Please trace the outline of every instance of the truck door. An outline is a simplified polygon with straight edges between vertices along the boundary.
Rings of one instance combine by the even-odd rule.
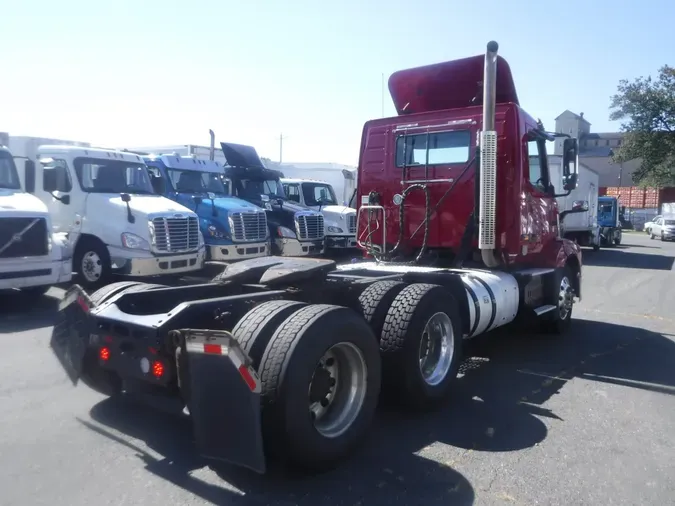
[[[546,149],[546,141],[535,134],[529,134],[524,137],[523,147],[526,170],[524,170],[524,183],[528,225],[527,230],[528,237],[524,239],[524,245],[528,245],[528,254],[540,252],[551,234],[557,235],[557,212],[551,190]]]
[[[53,232],[72,233],[79,231],[82,224],[82,218],[84,207],[84,201],[82,195],[74,185],[74,176],[66,160],[52,157],[46,156],[37,161],[36,168],[35,195],[46,204],[52,219]]]

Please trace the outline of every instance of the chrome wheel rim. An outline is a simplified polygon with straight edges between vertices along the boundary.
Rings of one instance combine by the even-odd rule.
[[[424,380],[428,385],[433,386],[440,384],[445,378],[449,372],[454,354],[455,336],[450,318],[445,312],[438,312],[431,316],[425,325],[419,349],[419,365],[420,371]]]
[[[81,270],[84,278],[89,282],[97,282],[101,277],[103,269],[103,263],[99,255],[93,251],[88,251],[83,257]]]
[[[560,319],[563,320],[567,319],[572,310],[574,293],[570,282],[568,277],[564,276],[561,281],[559,292],[559,311]]]
[[[357,346],[348,342],[341,342],[328,349],[317,364],[309,386],[309,411],[315,429],[323,436],[327,438],[337,438],[350,428],[360,413],[365,400],[367,388],[367,365],[363,354]]]

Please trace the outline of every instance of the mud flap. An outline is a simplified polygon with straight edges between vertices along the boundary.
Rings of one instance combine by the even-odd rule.
[[[266,469],[260,418],[260,381],[248,357],[231,334],[225,331],[184,329],[179,331],[186,345],[188,364],[189,399],[188,405],[193,422],[195,437],[200,454],[204,457],[223,461],[248,468],[262,474]]]
[[[53,328],[50,344],[52,350],[74,385],[76,385],[82,373],[83,360],[89,341],[91,321],[89,313],[94,306],[91,300],[84,290],[78,285],[74,285],[66,293],[59,305],[59,317]]]

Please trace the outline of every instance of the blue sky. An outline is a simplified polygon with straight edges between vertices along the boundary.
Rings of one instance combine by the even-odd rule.
[[[661,0],[643,0],[639,2],[594,0],[556,3],[426,0],[385,0],[325,2],[302,0],[224,0],[160,1],[24,0],[4,3],[1,13],[0,130],[11,134],[61,138],[117,147],[185,143],[208,144],[208,128],[214,129],[218,139],[253,144],[263,156],[279,160],[279,133],[284,132],[284,161],[314,161],[356,164],[362,126],[366,120],[381,116],[381,77],[397,70],[482,53],[488,40],[498,40],[501,54],[511,65],[522,106],[552,130],[554,118],[565,109],[584,113],[596,132],[617,130],[619,126],[608,121],[609,98],[620,79],[655,74],[661,65],[673,62],[675,4]],[[385,91],[385,115],[395,114],[389,94]]]

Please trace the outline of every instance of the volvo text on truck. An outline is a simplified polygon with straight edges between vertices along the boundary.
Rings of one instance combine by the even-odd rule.
[[[217,161],[198,159],[194,156],[164,155],[143,157],[151,176],[151,181],[156,192],[192,210],[199,216],[200,228],[205,240],[207,254],[206,259],[211,262],[228,262],[270,255],[270,237],[265,210],[244,200],[231,196],[223,181],[224,167]]]
[[[25,192],[22,188],[21,181],[12,155],[6,147],[0,145],[0,290],[19,289],[30,294],[41,295],[47,292],[52,285],[69,282],[72,276],[71,248],[65,233],[52,233],[52,223],[47,207],[38,198]]]
[[[172,398],[176,411],[190,414],[196,443],[202,455],[265,472],[268,457],[311,470],[332,466],[362,443],[372,423],[381,388],[409,409],[427,409],[444,399],[455,386],[465,340],[522,319],[546,332],[563,333],[570,327],[574,300],[581,296],[581,254],[579,246],[559,235],[556,192],[570,191],[576,184],[577,139],[565,138],[564,186],[555,190],[547,179],[545,144],[549,136],[519,105],[507,61],[497,56],[497,43],[490,42],[485,55],[397,72],[388,81],[399,116],[369,121],[363,130],[358,187],[361,217],[359,233],[372,230],[366,246],[374,260],[338,266],[330,259],[268,257],[233,263],[210,283],[176,288],[121,284],[107,287],[89,296],[75,285],[62,300],[62,323],[52,337],[52,347],[75,383],[80,378],[102,393]],[[542,171],[531,181],[528,151],[539,156]]]
[[[287,198],[292,201],[322,213],[324,220],[326,243],[326,249],[356,248],[356,210],[343,205],[339,205],[333,187],[326,182],[317,180],[282,178],[281,182]]]
[[[55,231],[67,234],[73,249],[73,268],[83,286],[91,288],[107,283],[113,273],[140,277],[183,274],[201,269],[204,263],[204,244],[196,214],[183,206],[154,193],[145,164],[139,155],[112,150],[63,145],[37,145],[34,153],[29,153],[25,176],[25,189],[38,197],[49,209]]]
[[[283,174],[278,171],[267,169],[252,146],[229,143],[221,143],[222,150],[229,164],[225,167],[225,179],[231,188],[232,194],[251,203],[265,208],[272,239],[271,247],[273,255],[288,256],[297,256],[318,255],[325,252],[324,216],[320,213],[290,200],[285,194],[280,179]]]

